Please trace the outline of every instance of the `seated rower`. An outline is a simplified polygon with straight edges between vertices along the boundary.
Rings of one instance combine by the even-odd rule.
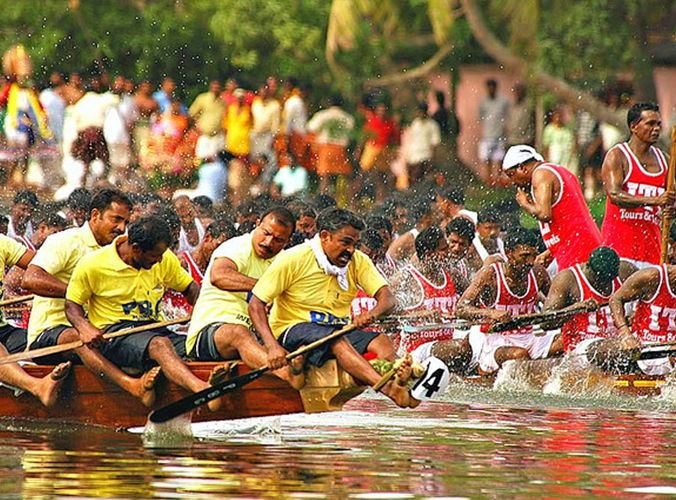
[[[45,348],[81,340],[78,332],[69,322],[65,313],[65,299],[67,287],[76,266],[82,257],[109,244],[118,236],[124,234],[131,214],[132,203],[124,193],[116,189],[104,188],[97,191],[91,199],[88,221],[80,227],[75,227],[52,235],[47,238],[26,270],[22,285],[35,295],[28,325],[27,342],[30,350]],[[139,399],[147,406],[153,406],[155,399],[154,387],[157,371],[151,370],[138,379],[128,375],[102,355],[100,351],[86,344],[71,353],[35,358],[37,364],[54,364],[79,358],[89,370],[123,388]]]
[[[466,259],[475,235],[475,227],[472,221],[464,217],[456,217],[447,224],[445,230],[448,242],[448,256],[446,265],[450,268],[454,268],[458,270],[466,280],[472,279],[471,278]]]
[[[460,299],[456,311],[456,317],[471,320],[487,320],[492,323],[500,323],[510,321],[514,316],[535,313],[537,304],[542,300],[542,293],[549,292],[550,280],[545,269],[540,266],[534,267],[538,241],[534,233],[524,228],[516,228],[505,238],[506,261],[494,263],[487,267],[483,267]],[[496,333],[488,333],[489,324],[472,329],[469,338],[475,358],[474,363],[478,362],[480,372],[486,374],[497,371],[505,361],[513,359],[538,359],[553,355],[562,351],[561,337],[550,334],[536,336],[532,326]]]
[[[274,337],[263,332],[254,332],[247,307],[252,290],[265,271],[287,244],[296,226],[296,219],[286,207],[272,207],[265,212],[252,232],[230,239],[215,250],[205,276],[201,293],[196,303],[188,332],[187,351],[190,357],[198,361],[210,361],[242,359],[248,367],[259,368],[269,364],[285,352]],[[274,374],[290,383],[294,388],[299,389],[305,384],[302,369],[302,360],[297,360],[290,366],[275,370]]]
[[[356,249],[364,224],[354,213],[338,208],[330,208],[323,211],[318,218],[318,233],[312,240],[297,246],[280,255],[260,279],[252,291],[253,295],[249,303],[249,313],[256,331],[262,336],[275,335],[284,349],[277,357],[270,360],[272,368],[280,368],[286,364],[285,354],[325,337],[349,322],[350,306],[360,286],[378,302],[371,311],[354,316],[353,324],[360,329],[393,310],[396,301],[385,280],[366,256]],[[358,329],[309,352],[307,358],[313,365],[322,366],[327,360],[335,357],[339,365],[357,380],[374,386],[382,378],[362,355],[368,351],[388,352],[390,360],[394,358],[394,352],[388,338],[381,334]],[[389,380],[381,391],[401,407],[415,406],[418,402],[412,398],[406,386],[411,364],[410,358],[401,365],[409,371],[399,381]],[[274,302],[269,321],[265,309]]]
[[[391,274],[392,270],[390,267],[388,271],[384,270],[389,267],[385,258],[387,248],[384,244],[383,239],[379,231],[372,229],[366,229],[361,234],[359,245],[359,250],[367,256],[374,264],[381,275],[387,279],[387,273]],[[368,295],[363,289],[359,287],[357,294],[351,305],[351,313],[352,317],[371,310],[375,307],[377,303],[376,299]]]
[[[110,361],[119,367],[125,367],[145,372],[155,371],[158,364],[168,380],[192,392],[198,392],[207,388],[211,384],[196,377],[177,354],[174,345],[181,342],[182,337],[164,327],[105,340],[103,334],[155,322],[161,319],[160,306],[165,286],[184,292],[189,303],[194,304],[200,288],[186,271],[182,269],[175,255],[167,250],[174,242],[169,226],[157,216],[141,217],[128,227],[128,236],[120,236],[107,246],[83,257],[75,268],[67,289],[65,308],[67,318],[77,330],[83,342],[96,348]],[[86,317],[85,306],[89,310]]]
[[[62,363],[55,367],[50,374],[42,378],[37,378],[30,375],[17,363],[0,365],[0,382],[27,391],[37,398],[47,407],[54,405],[57,400],[59,390],[69,370],[70,363]],[[26,268],[35,255],[34,251],[28,249],[16,241],[4,235],[0,235],[0,297],[3,297],[3,276],[6,268],[17,266],[22,269]],[[0,309],[0,358],[12,354],[24,351],[26,347],[26,330],[7,323],[4,312]]]
[[[610,297],[610,308],[623,350],[638,349],[644,344],[653,343],[671,343],[676,341],[676,266],[665,264],[658,267],[651,267],[639,270],[628,278],[619,290]],[[664,375],[673,371],[672,360],[666,354],[664,358],[637,361],[638,368],[644,373],[650,375]],[[633,322],[629,324],[625,309],[625,305],[637,300]]]
[[[457,301],[468,285],[467,280],[455,269],[448,270],[444,267],[447,262],[449,251],[448,241],[441,230],[436,226],[430,226],[421,232],[416,239],[415,246],[418,265],[409,264],[393,278],[392,282],[399,302],[405,314],[422,311],[434,311],[448,317],[454,314]],[[453,339],[453,329],[441,329],[407,334],[403,333],[399,350],[403,353],[411,352],[423,344],[434,341]]]
[[[588,312],[583,312],[558,322],[551,322],[547,326],[552,328],[560,326],[564,353],[571,353],[582,356],[585,360],[597,363],[604,367],[610,368],[612,357],[620,351],[617,339],[617,330],[613,321],[608,303],[611,296],[618,291],[631,272],[627,267],[621,266],[619,257],[615,251],[608,247],[599,247],[592,252],[587,263],[577,264],[561,272],[554,277],[542,312],[557,311],[563,312],[583,306],[588,306]]]

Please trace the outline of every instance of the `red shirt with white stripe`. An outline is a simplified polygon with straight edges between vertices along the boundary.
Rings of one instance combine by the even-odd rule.
[[[165,313],[169,312],[172,318],[176,318],[188,315],[192,312],[192,307],[181,293],[175,290],[167,289],[163,297],[163,307]],[[192,257],[189,251],[185,251],[179,254],[179,256],[183,256],[186,260],[188,264],[188,271],[195,282],[201,286],[204,276]]]
[[[535,171],[542,169],[552,172],[558,179],[560,188],[558,198],[553,200],[551,221],[547,222],[538,221],[543,240],[552,255],[556,260],[559,272],[576,264],[586,262],[592,251],[601,245],[601,234],[589,211],[578,180],[576,176],[564,167],[549,163],[545,163],[538,166]]]
[[[496,296],[493,304],[482,304],[484,308],[509,312],[513,317],[522,315],[535,313],[538,300],[539,289],[535,273],[531,268],[527,277],[528,284],[525,293],[521,295],[516,294],[508,286],[504,272],[504,263],[500,262],[495,262],[491,266],[496,275],[497,286],[496,287]],[[499,332],[501,335],[522,334],[533,334],[533,326],[526,326],[521,328]],[[481,325],[481,331],[487,332],[491,325]]]
[[[609,307],[607,303],[611,295],[622,286],[619,277],[612,281],[611,291],[608,295],[604,295],[599,292],[591,285],[579,265],[570,268],[576,280],[581,301],[593,298],[600,304],[605,303],[598,310],[579,314],[570,319],[562,328],[562,337],[565,354],[571,351],[584,340],[615,335],[617,331],[614,324]]]
[[[660,281],[656,292],[646,301],[641,300],[637,303],[632,329],[633,333],[637,336],[640,341],[648,343],[659,342],[676,342],[676,296],[669,283],[667,269],[667,264],[658,267]]]
[[[660,208],[656,206],[645,206],[633,208],[620,207],[612,203],[608,197],[606,203],[606,210],[604,220],[602,225],[603,245],[613,248],[621,258],[657,264],[660,260],[661,235],[660,231],[661,221]],[[659,172],[653,173],[646,171],[626,141],[615,146],[625,155],[629,165],[628,171],[623,181],[622,189],[631,195],[641,197],[655,197],[661,195],[665,190],[667,163],[664,154],[657,148],[651,146],[650,151],[654,154],[660,167]]]
[[[449,272],[442,268],[444,282],[440,285],[436,285],[431,282],[417,269],[412,264],[405,267],[419,287],[420,300],[415,304],[404,309],[408,312],[429,311],[435,311],[445,315],[453,315],[459,297]],[[402,334],[400,347],[410,352],[423,344],[434,341],[453,339],[453,329],[440,329],[406,334]]]

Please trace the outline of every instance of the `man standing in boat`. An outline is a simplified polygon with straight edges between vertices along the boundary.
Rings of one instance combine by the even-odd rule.
[[[586,262],[591,252],[601,244],[601,234],[588,209],[577,177],[563,166],[545,162],[543,158],[533,147],[526,145],[519,145],[510,147],[503,161],[503,172],[518,189],[516,199],[518,204],[528,213],[537,219],[547,251],[540,259],[546,265],[555,260],[558,271],[566,269],[576,264]]]
[[[43,348],[81,340],[77,330],[72,327],[65,314],[65,302],[66,290],[76,265],[82,257],[109,244],[125,232],[131,214],[132,204],[128,197],[118,189],[102,189],[94,195],[91,201],[88,221],[81,227],[72,228],[48,237],[26,270],[23,280],[23,287],[35,294],[28,327],[27,344],[30,350]],[[140,399],[146,406],[151,406],[155,399],[154,386],[157,370],[150,371],[140,378],[130,377],[102,355],[100,351],[87,344],[73,351],[91,371],[115,383]],[[61,355],[35,359],[39,364],[55,364],[69,359]]]
[[[535,313],[537,304],[541,301],[541,295],[549,292],[550,280],[544,268],[534,265],[537,254],[537,236],[525,228],[516,228],[505,237],[506,261],[494,263],[481,269],[460,299],[456,311],[456,317],[471,320],[485,320],[498,323],[508,322],[515,316]],[[471,364],[478,364],[481,373],[485,374],[497,371],[505,361],[512,359],[539,359],[561,352],[562,348],[560,337],[550,334],[535,336],[532,325],[498,333],[490,333],[488,323],[469,332],[469,340],[475,358]]]
[[[576,265],[558,274],[553,281],[542,312],[556,311],[563,312],[585,305],[589,310],[558,323],[553,322],[547,325],[550,329],[561,325],[561,331],[564,353],[573,353],[608,367],[612,357],[620,351],[617,341],[617,332],[608,303],[611,296],[619,290],[623,283],[636,269],[631,266],[620,266],[620,260],[616,252],[608,247],[600,247],[593,251],[587,263]]]
[[[216,249],[205,275],[201,292],[194,309],[186,344],[188,355],[198,361],[211,361],[241,359],[251,368],[259,368],[284,357],[287,353],[279,344],[275,337],[267,332],[252,331],[253,324],[249,316],[248,305],[252,290],[265,271],[287,244],[296,226],[296,219],[291,211],[283,207],[272,207],[264,213],[254,231],[229,240]],[[304,384],[304,376],[298,366],[288,366],[275,371],[274,374],[287,381],[295,388],[300,389]],[[302,369],[302,359],[293,364],[299,364]]]
[[[128,227],[127,235],[119,236],[110,244],[83,257],[75,268],[67,289],[65,308],[67,318],[76,329],[84,343],[96,347],[103,355],[117,366],[148,372],[158,365],[167,379],[191,392],[198,392],[210,386],[209,382],[203,381],[194,374],[177,354],[174,345],[180,343],[181,336],[164,327],[105,340],[104,334],[161,321],[161,301],[165,287],[183,292],[189,303],[194,304],[201,288],[181,266],[176,256],[169,249],[175,241],[167,223],[157,216],[147,216],[139,219]]]
[[[58,392],[69,370],[70,363],[63,363],[56,366],[53,371],[41,379],[30,375],[17,363],[0,364],[0,382],[27,391],[36,397],[47,407],[54,405],[58,397]],[[15,266],[25,270],[36,253],[25,247],[13,239],[0,234],[0,299],[3,295],[3,278],[5,269]],[[25,350],[26,344],[26,331],[7,323],[4,312],[0,309],[0,358]]]
[[[252,290],[253,295],[249,303],[249,313],[256,331],[262,336],[274,335],[286,350],[291,351],[325,337],[348,323],[350,318],[350,307],[359,287],[378,301],[372,310],[355,316],[352,321],[357,328],[362,328],[392,310],[396,306],[396,301],[385,280],[366,256],[356,249],[364,224],[354,213],[340,208],[330,208],[322,212],[318,219],[318,234],[311,240],[286,251],[271,265]],[[334,356],[341,367],[358,380],[373,386],[381,379],[380,375],[362,355],[368,351],[386,353],[393,359],[394,352],[388,338],[381,334],[358,329],[312,351],[308,355],[309,362],[319,367]],[[399,371],[403,379],[390,380],[381,391],[401,407],[416,405],[406,386],[410,371],[410,359],[406,358]],[[285,363],[283,350],[277,359],[270,359],[271,368],[281,368]],[[266,308],[274,303],[268,323]]]
[[[614,249],[622,260],[629,261],[640,269],[660,263],[661,233],[661,209],[672,208],[675,200],[675,192],[665,191],[665,184],[668,160],[667,156],[654,146],[659,140],[662,124],[658,106],[651,103],[637,103],[630,108],[627,115],[627,121],[631,134],[628,141],[614,146],[607,154],[602,165],[602,179],[607,196],[605,216],[602,226],[603,244]]]

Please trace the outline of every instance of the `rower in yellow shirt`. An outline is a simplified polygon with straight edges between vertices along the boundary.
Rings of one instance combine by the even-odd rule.
[[[199,286],[181,266],[176,256],[167,249],[173,244],[173,236],[167,223],[156,215],[139,219],[128,227],[128,236],[120,236],[110,245],[83,257],[75,269],[66,293],[66,315],[86,344],[97,346],[104,356],[119,367],[128,367],[146,372],[159,365],[167,379],[189,391],[198,392],[211,385],[195,376],[176,353],[174,346],[182,341],[180,336],[164,327],[105,340],[103,334],[161,320],[161,302],[165,285],[182,293],[190,304],[194,304],[199,292]],[[88,316],[85,315],[84,306],[88,306]]]
[[[279,256],[260,279],[252,291],[253,295],[249,303],[249,312],[255,329],[262,336],[274,334],[284,349],[291,351],[325,337],[349,322],[351,304],[357,293],[358,286],[377,300],[375,308],[354,317],[353,322],[358,329],[390,312],[396,306],[396,301],[387,284],[368,257],[356,249],[364,224],[354,213],[338,208],[330,208],[321,213],[317,221],[318,233],[313,239],[289,250]],[[380,333],[356,330],[308,353],[308,361],[317,366],[322,366],[328,359],[335,357],[339,365],[358,380],[374,386],[380,379],[380,374],[361,356],[367,352],[375,352],[380,358],[394,359],[395,353],[387,337]],[[381,390],[402,408],[416,405],[405,386],[406,380],[391,380]],[[406,360],[400,373],[403,379],[410,377],[410,360]],[[281,357],[270,362],[272,369],[285,365],[285,359]],[[265,308],[274,302],[269,323]]]
[[[59,390],[69,370],[70,363],[62,363],[55,367],[50,374],[42,378],[37,378],[30,375],[17,363],[0,365],[0,381],[8,385],[22,389],[29,392],[39,399],[46,406],[52,406],[57,400]],[[16,241],[0,233],[0,299],[3,294],[3,284],[5,269],[17,266],[22,269],[26,268],[35,255],[34,251],[28,249]],[[8,324],[2,310],[0,310],[0,358],[25,350],[26,344],[26,330]]]
[[[190,357],[198,361],[215,361],[241,358],[250,368],[261,368],[284,351],[273,336],[263,337],[254,332],[248,310],[248,302],[253,288],[258,280],[286,245],[294,230],[296,222],[294,215],[286,208],[279,206],[269,208],[261,217],[254,231],[229,240],[219,246],[213,254],[211,262],[205,274],[200,295],[193,310],[186,347]],[[272,372],[288,382],[295,388],[300,389],[304,384],[304,376],[290,367]]]

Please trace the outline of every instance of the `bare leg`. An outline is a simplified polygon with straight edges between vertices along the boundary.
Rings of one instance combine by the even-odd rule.
[[[460,374],[464,374],[467,370],[472,356],[472,350],[467,336],[465,339],[456,339],[444,340],[436,342],[432,348],[431,354],[444,362],[448,366],[450,371]]]
[[[159,372],[151,375],[147,374],[140,378],[135,378],[128,375],[101,354],[98,350],[85,345],[75,350],[75,352],[89,370],[96,375],[105,379],[117,385],[142,401],[145,406],[150,407],[154,404],[155,399],[154,382]],[[62,332],[58,339],[58,344],[62,344],[79,340],[79,336],[74,328],[68,328]]]
[[[370,342],[368,346],[367,351],[371,353],[376,354],[379,359],[385,359],[391,361],[396,360],[396,354],[390,341],[388,337],[384,334],[380,334]]]
[[[547,357],[555,356],[559,354],[563,353],[563,346],[562,335],[558,334],[550,347]]]
[[[356,379],[371,386],[375,385],[381,378],[380,374],[357,352],[347,339],[343,338],[339,338],[332,344],[331,349],[340,366]],[[382,388],[382,392],[389,397],[398,405],[402,407],[409,407],[410,400],[408,389],[397,385],[395,381],[391,381]]]
[[[0,381],[28,392],[37,398],[47,407],[53,406],[57,401],[59,391],[69,371],[71,364],[70,362],[58,364],[47,376],[41,378],[33,377],[26,372],[19,364],[15,363],[0,365]],[[0,343],[0,356],[6,356],[8,353],[4,346]]]
[[[223,324],[215,333],[214,339],[219,353],[223,359],[228,360],[241,358],[249,368],[260,368],[268,364],[267,352],[263,346],[256,340],[248,329],[241,325]],[[305,384],[305,375],[302,371],[303,359],[296,358],[289,366],[270,372],[276,376],[286,381],[295,389],[300,390]]]
[[[519,347],[499,347],[495,352],[494,356],[497,363],[500,367],[508,360],[525,360],[530,359],[529,353],[526,349]]]

